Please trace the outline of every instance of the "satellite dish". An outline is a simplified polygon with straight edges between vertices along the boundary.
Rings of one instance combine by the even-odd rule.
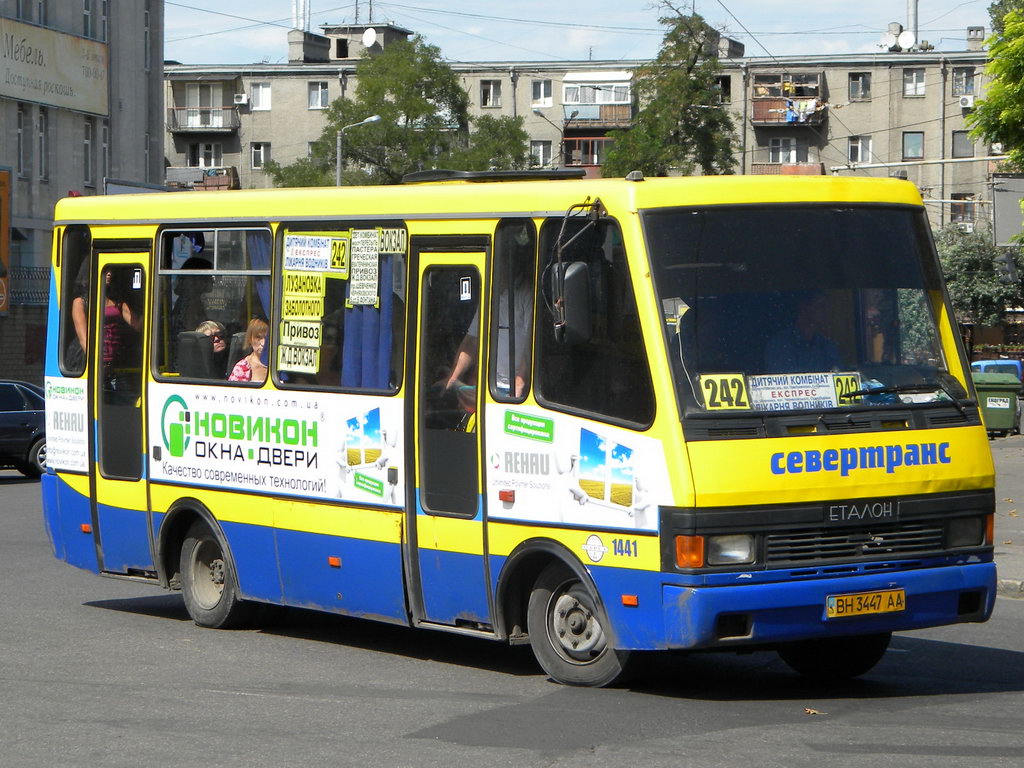
[[[888,50],[893,50],[897,45],[897,35],[891,32],[887,32],[883,35],[882,42],[882,47]]]
[[[900,33],[897,39],[898,45],[904,50],[910,50],[917,43],[915,34],[909,30],[905,30]]]
[[[370,48],[377,42],[377,34],[374,28],[370,27],[365,30],[362,36],[362,43],[365,48]]]

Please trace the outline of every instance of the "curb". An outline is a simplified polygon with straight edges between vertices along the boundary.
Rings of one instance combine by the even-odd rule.
[[[997,595],[1013,598],[1024,599],[1024,581],[1016,579],[999,579],[997,582]]]

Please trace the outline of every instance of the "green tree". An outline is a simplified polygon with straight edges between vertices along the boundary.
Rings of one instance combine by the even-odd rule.
[[[1024,263],[1017,248],[1000,248],[993,244],[991,231],[977,230],[971,233],[963,232],[954,225],[948,225],[936,233],[935,238],[941,264],[957,319],[961,322],[971,322],[981,325],[994,325],[1002,321],[1007,306],[1020,306],[1024,299],[1020,281],[1009,283],[1000,275],[996,265],[996,258],[1007,252],[1014,261],[1020,274],[1024,275]]]
[[[1024,11],[1009,11],[1003,19],[1003,33],[990,39],[990,60],[987,70],[990,77],[984,96],[976,101],[974,110],[966,118],[972,127],[972,139],[1002,143],[1004,151],[1009,155],[1009,163],[1017,169],[1024,169]]]
[[[1024,10],[1024,0],[996,0],[989,5],[988,10],[992,33],[997,36],[1002,36],[1004,32],[1004,26],[1003,21],[1006,14],[1013,10]]]
[[[519,118],[480,118],[471,133],[467,95],[455,71],[441,60],[439,49],[416,36],[409,41],[393,42],[378,55],[361,60],[356,69],[357,84],[352,97],[335,100],[326,111],[327,124],[320,138],[313,144],[310,155],[286,166],[268,162],[266,169],[277,186],[333,185],[334,181],[338,130],[377,113],[382,120],[344,132],[342,148],[343,183],[398,184],[405,174],[422,169],[452,167],[476,171],[492,167],[524,167],[529,161],[528,137]]]
[[[653,62],[637,70],[634,96],[638,104],[638,112],[631,128],[610,133],[615,142],[609,150],[602,169],[604,176],[620,176],[637,169],[649,176],[665,176],[671,171],[689,175],[698,167],[705,174],[732,173],[734,136],[732,122],[722,102],[718,79],[719,67],[717,56],[719,33],[707,25],[699,15],[683,13],[668,2],[662,2],[663,17],[658,20],[667,28],[658,56]]]

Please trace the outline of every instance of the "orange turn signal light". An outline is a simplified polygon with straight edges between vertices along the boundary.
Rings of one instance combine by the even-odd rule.
[[[985,545],[992,545],[994,541],[994,514],[987,514],[985,518],[984,528],[985,532],[985,539],[984,541]]]
[[[625,594],[621,595],[622,605],[629,607],[636,607],[639,605],[638,596],[636,595],[630,595]]]
[[[704,536],[677,535],[675,538],[676,547],[676,563],[679,568],[699,568],[704,566]]]
[[[82,532],[86,534],[91,534],[93,530],[91,524],[83,523],[80,527]]]
[[[500,490],[498,494],[499,500],[503,502],[511,503],[515,503],[515,491],[510,489],[506,489],[504,490]]]
[[[328,556],[328,562],[329,566],[337,568],[341,568],[341,558],[337,556]]]

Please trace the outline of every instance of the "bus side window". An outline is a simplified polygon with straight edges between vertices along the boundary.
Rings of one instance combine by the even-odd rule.
[[[92,286],[90,267],[91,234],[86,226],[72,225],[64,230],[61,246],[61,272],[62,288],[61,293],[60,366],[63,373],[68,376],[79,376],[84,372],[86,363],[86,351],[88,343],[88,312]]]
[[[195,380],[225,381],[243,354],[247,355],[252,351],[232,342],[244,338],[250,323],[255,320],[267,324],[270,316],[270,267],[272,244],[269,229],[251,228],[195,229],[164,230],[160,239],[158,290],[158,313],[155,324],[157,370],[160,375]],[[269,364],[269,350],[265,347],[261,356],[263,372]]]
[[[494,242],[489,369],[490,392],[494,398],[501,401],[521,401],[529,390],[535,286],[536,234],[534,223],[528,219],[502,221],[498,226]]]
[[[565,241],[581,233],[564,252],[563,260],[584,262],[589,268],[592,333],[589,341],[577,344],[558,343],[554,337],[552,312],[546,302],[538,314],[537,351],[538,399],[554,405],[585,412],[609,419],[647,425],[653,420],[655,409],[654,393],[635,299],[620,231],[615,222],[605,221],[583,232],[586,221],[570,220],[566,225]],[[550,292],[551,269],[544,268],[553,257],[557,237],[562,225],[562,219],[550,219],[542,226],[540,255],[545,292]]]

